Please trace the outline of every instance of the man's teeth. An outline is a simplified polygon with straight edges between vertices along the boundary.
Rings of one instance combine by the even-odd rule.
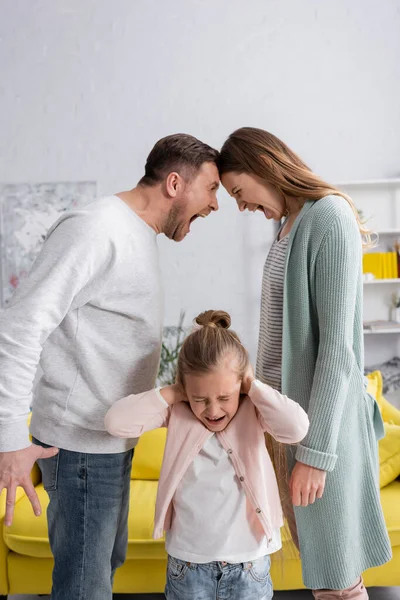
[[[207,215],[203,213],[199,213],[198,215],[197,213],[197,216],[202,218],[206,218]]]

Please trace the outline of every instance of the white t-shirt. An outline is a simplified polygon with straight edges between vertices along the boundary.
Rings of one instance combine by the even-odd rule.
[[[173,517],[171,527],[166,536],[166,549],[171,556],[183,560],[199,563],[222,561],[232,563],[247,562],[275,552],[281,548],[281,538],[279,529],[274,530],[270,544],[266,536],[258,542],[252,531],[247,517],[248,503],[244,490],[239,481],[227,453],[220,443],[215,433],[207,442],[187,470],[176,491],[173,500]]]

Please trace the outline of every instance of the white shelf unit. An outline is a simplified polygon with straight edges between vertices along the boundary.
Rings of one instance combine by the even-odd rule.
[[[362,211],[367,227],[379,236],[378,245],[370,251],[385,252],[392,248],[395,241],[400,238],[400,177],[391,179],[371,180],[346,182],[337,184],[338,188],[350,196],[358,209]],[[400,278],[396,279],[383,279],[364,282],[364,321],[383,320],[389,320],[392,293],[400,291]],[[365,351],[365,361],[366,367],[381,363],[393,357],[400,355],[400,323],[398,328],[390,328],[373,331],[364,329]]]
[[[377,330],[372,330],[364,329],[364,334],[367,335],[371,335],[390,334],[396,334],[400,333],[400,326],[398,329],[392,328]]]
[[[395,278],[397,279],[376,279],[369,281],[364,281],[364,285],[377,284],[391,284],[395,283],[399,284],[400,282],[400,278]]]

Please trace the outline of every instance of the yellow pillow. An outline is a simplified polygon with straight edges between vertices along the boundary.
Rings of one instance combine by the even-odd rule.
[[[384,487],[396,479],[400,474],[400,411],[386,400],[382,393],[382,376],[380,371],[375,371],[367,375],[368,381],[368,386],[367,391],[375,397],[379,405],[384,423],[385,436],[379,442],[380,480],[380,488]]]
[[[400,410],[399,410],[384,398],[382,391],[383,386],[382,379],[382,375],[380,371],[375,371],[367,375],[368,383],[367,391],[375,397],[381,410],[383,421],[387,423],[393,423],[400,426]]]
[[[131,479],[152,480],[158,480],[159,478],[165,445],[167,428],[160,428],[145,433],[141,436],[135,449],[133,460],[131,475]]]
[[[400,474],[400,426],[392,423],[384,423],[385,434],[384,438],[379,441],[380,480],[380,487],[382,488],[396,479]]]

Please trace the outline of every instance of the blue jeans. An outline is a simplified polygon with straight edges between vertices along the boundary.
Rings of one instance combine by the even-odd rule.
[[[190,563],[168,556],[167,579],[165,594],[167,600],[270,600],[273,596],[273,590],[270,575],[270,557],[266,556],[251,562],[234,564],[219,562],[214,562],[203,564]]]
[[[112,600],[112,587],[115,570],[125,561],[127,544],[127,524],[129,505],[130,475],[133,450],[115,454],[87,454],[60,449],[59,453],[51,458],[38,460],[44,486],[50,499],[47,511],[47,516],[50,544],[54,559],[51,600]],[[46,447],[47,445],[33,438],[33,443]]]

